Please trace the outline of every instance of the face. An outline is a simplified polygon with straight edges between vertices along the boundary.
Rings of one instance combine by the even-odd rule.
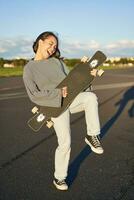
[[[38,51],[40,55],[40,58],[45,59],[49,58],[49,57],[55,53],[57,46],[57,41],[55,37],[53,36],[48,36],[44,41],[42,40],[39,41],[39,46],[38,50],[40,51]]]

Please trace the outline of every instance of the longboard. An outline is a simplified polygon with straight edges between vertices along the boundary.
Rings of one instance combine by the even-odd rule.
[[[106,56],[103,52],[99,51],[97,51],[87,62],[83,63],[83,62],[76,64],[76,65],[70,72],[67,76],[56,88],[62,88],[66,86],[67,86],[67,88],[68,94],[66,98],[63,98],[62,104],[61,107],[58,108],[54,107],[38,106],[38,105],[32,109],[32,113],[34,113],[34,116],[28,120],[28,125],[32,130],[36,132],[40,130],[41,127],[45,124],[50,128],[53,124],[53,122],[51,120],[52,117],[57,117],[65,111],[69,106],[77,95],[85,89],[90,85],[94,78],[94,76],[90,74],[90,71],[93,69],[97,68],[106,60]]]

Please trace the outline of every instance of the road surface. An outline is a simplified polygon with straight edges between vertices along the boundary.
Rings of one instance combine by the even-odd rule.
[[[33,105],[29,100],[25,91],[21,77],[4,78],[0,78],[0,165],[0,200],[87,200],[130,200],[134,199],[134,68],[127,70],[110,70],[105,72],[105,74],[101,79],[97,78],[93,84],[94,92],[97,94],[99,103],[99,111],[101,126],[101,139],[105,151],[103,155],[98,155],[90,151],[90,148],[85,144],[84,139],[86,132],[84,113],[79,113],[71,116],[72,146],[71,156],[67,181],[69,185],[69,190],[65,192],[57,191],[52,183],[53,179],[54,165],[54,154],[57,143],[55,134],[53,129],[48,129],[44,126],[39,133],[35,133],[25,124],[31,115],[30,110]]]

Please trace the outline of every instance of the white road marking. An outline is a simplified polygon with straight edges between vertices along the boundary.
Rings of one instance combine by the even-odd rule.
[[[19,86],[14,87],[16,86],[12,87],[14,88],[10,87],[4,88],[0,88],[0,91],[3,91],[15,89],[21,89],[25,87]]]
[[[134,86],[134,82],[129,82],[125,83],[114,83],[110,84],[98,85],[94,85],[93,88],[95,90],[103,90],[108,89],[121,88]]]
[[[22,98],[26,98],[27,96],[26,92],[19,92],[13,93],[9,92],[11,93],[0,94],[0,100],[4,100],[13,99]]]
[[[134,86],[134,82],[128,82],[124,83],[115,83],[109,84],[95,85],[93,86],[93,90],[104,90],[108,89],[121,88],[130,87]],[[17,92],[15,93],[10,93],[4,94],[0,94],[0,100],[16,99],[21,98],[26,98],[28,97],[26,93],[24,92]]]
[[[17,93],[12,93],[0,94],[0,97],[7,97],[19,95],[25,94],[25,92],[15,92]]]

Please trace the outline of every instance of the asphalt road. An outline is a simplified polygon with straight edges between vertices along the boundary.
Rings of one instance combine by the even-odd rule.
[[[94,82],[94,92],[97,94],[99,103],[99,111],[101,126],[101,137],[103,146],[105,151],[103,155],[98,155],[90,151],[90,148],[84,143],[84,137],[86,133],[86,129],[84,117],[84,113],[79,113],[71,116],[72,144],[72,149],[68,176],[67,180],[69,185],[69,191],[63,192],[56,190],[52,183],[53,179],[54,165],[54,154],[57,143],[55,134],[53,129],[48,129],[44,126],[39,133],[35,133],[25,124],[31,115],[30,110],[33,105],[27,97],[21,77],[13,78],[0,78],[0,200],[87,200],[134,200],[134,68],[127,70],[115,70],[106,71],[104,76],[101,79],[97,78]]]

